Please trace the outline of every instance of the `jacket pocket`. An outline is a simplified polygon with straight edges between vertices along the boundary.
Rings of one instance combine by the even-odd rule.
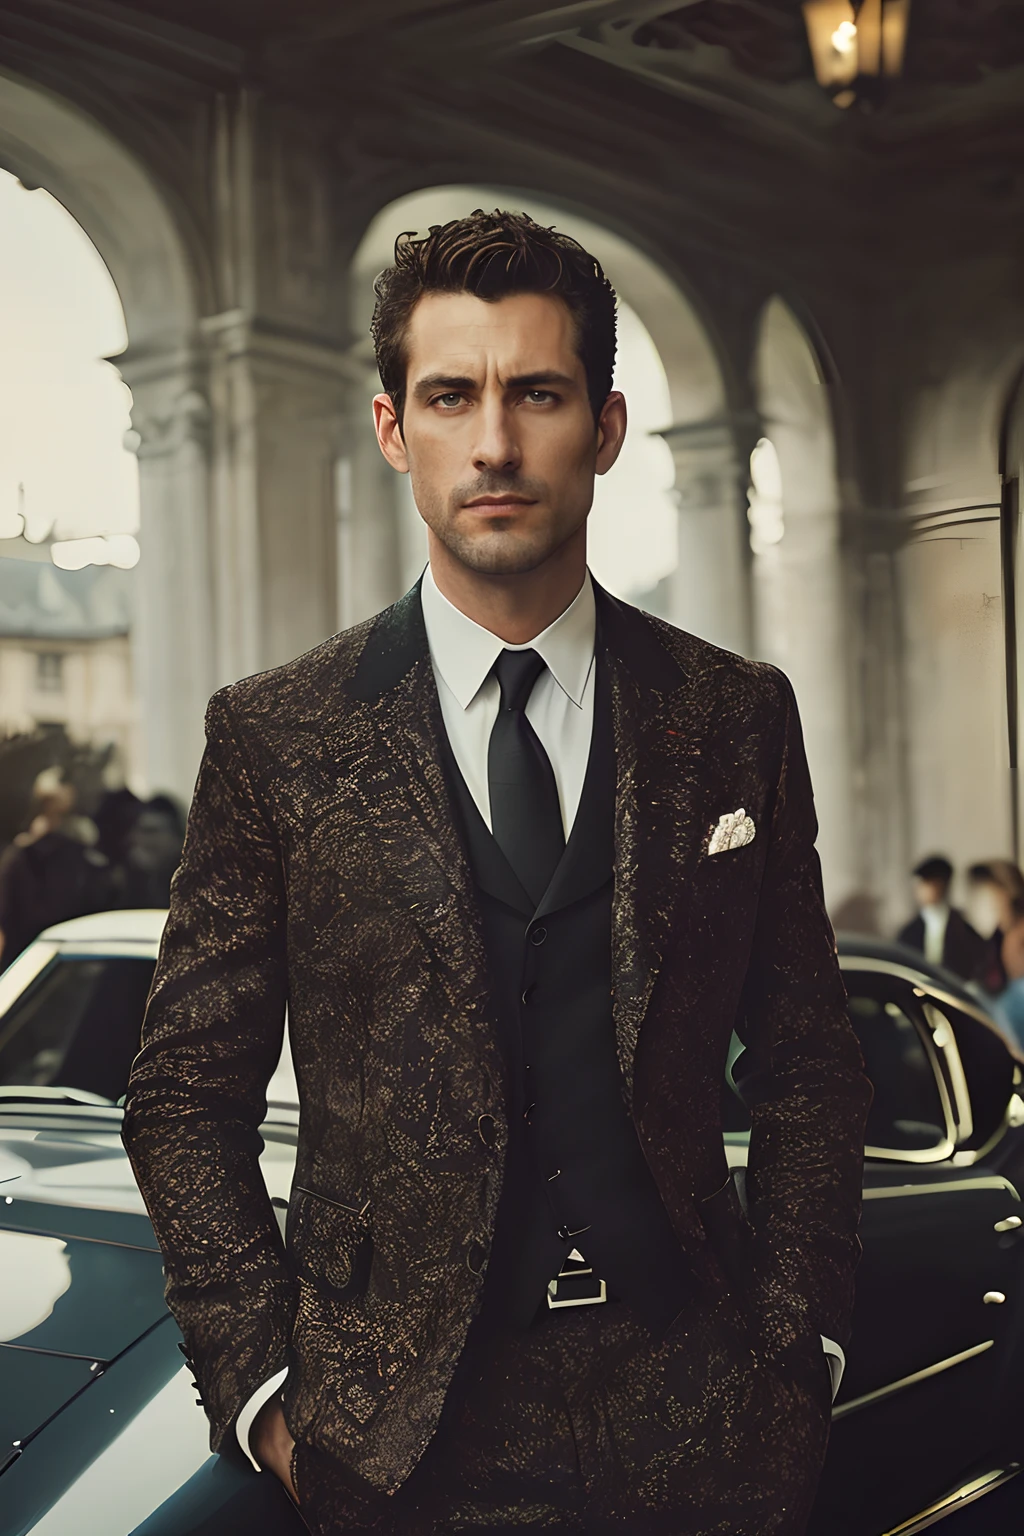
[[[372,1256],[371,1202],[354,1199],[351,1203],[340,1201],[303,1186],[295,1185],[290,1202],[286,1240],[298,1277],[323,1295],[341,1301],[362,1294],[366,1289]]]

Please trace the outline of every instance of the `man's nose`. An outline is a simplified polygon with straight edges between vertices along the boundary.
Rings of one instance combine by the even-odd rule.
[[[484,404],[477,417],[478,432],[473,452],[474,467],[479,470],[506,471],[517,469],[521,462],[521,452],[514,430],[510,414],[502,403]]]

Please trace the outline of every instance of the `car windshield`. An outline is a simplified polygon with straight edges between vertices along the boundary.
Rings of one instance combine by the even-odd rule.
[[[112,1105],[125,1093],[131,1064],[138,1049],[145,1004],[156,963],[152,957],[57,953],[0,1015],[0,1094],[8,1100],[14,1088],[67,1090],[74,1094],[94,1095]]]

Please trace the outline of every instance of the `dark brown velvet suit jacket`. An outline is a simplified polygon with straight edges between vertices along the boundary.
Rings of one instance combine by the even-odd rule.
[[[249,1395],[275,1370],[290,1365],[284,1410],[293,1433],[383,1492],[402,1484],[429,1440],[480,1297],[502,1177],[507,1116],[474,891],[439,762],[440,711],[416,589],[388,610],[292,662],[219,691],[208,706],[207,744],[125,1114],[124,1138],[166,1259],[167,1297],[193,1360],[217,1449]],[[671,1220],[701,1283],[723,1284],[730,1267],[771,1355],[822,1332],[845,1344],[849,1333],[868,1084],[851,1027],[820,885],[811,790],[792,690],[778,670],[727,653],[597,592],[612,697],[617,775],[613,926],[614,1024],[624,1092]],[[284,1245],[257,1163],[266,1085],[280,1050],[286,1002],[301,1104],[295,1192]],[[726,1174],[719,1091],[734,1026],[748,1047],[746,1090],[753,1102],[746,1219]],[[721,816],[743,806],[757,830],[748,846],[709,856],[709,839]]]

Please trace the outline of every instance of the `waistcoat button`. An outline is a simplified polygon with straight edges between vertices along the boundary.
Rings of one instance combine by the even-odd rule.
[[[477,1127],[479,1136],[484,1145],[488,1147],[493,1147],[496,1140],[496,1122],[493,1116],[489,1114],[483,1114],[478,1118]]]

